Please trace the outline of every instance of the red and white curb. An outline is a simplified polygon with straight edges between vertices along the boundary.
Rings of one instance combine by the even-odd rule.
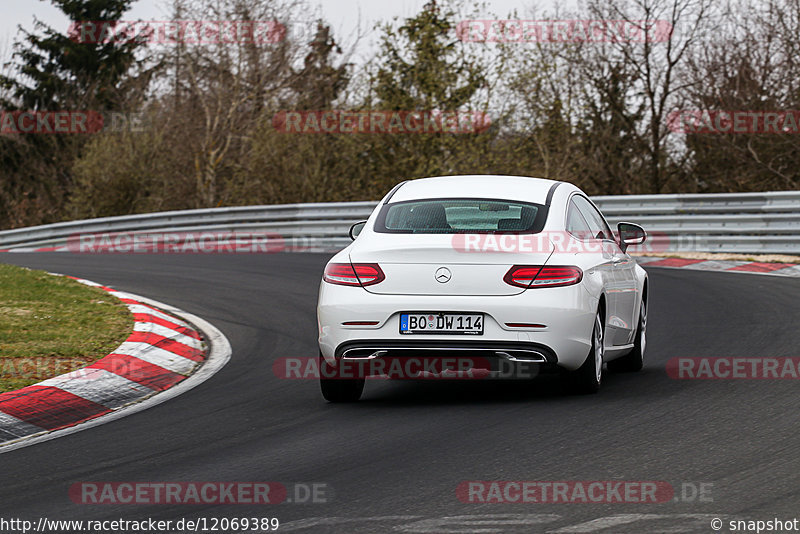
[[[668,258],[636,256],[636,262],[643,266],[687,269],[692,270],[734,272],[779,276],[800,277],[800,264],[756,262],[721,260],[710,260],[679,258]]]
[[[231,352],[230,344],[221,332],[208,322],[171,306],[85,280],[73,278],[79,282],[104,289],[127,305],[134,317],[135,322],[132,334],[112,353],[84,368],[14,391],[0,394],[0,453],[102,424],[145,409],[181,394],[206,380],[228,362]]]

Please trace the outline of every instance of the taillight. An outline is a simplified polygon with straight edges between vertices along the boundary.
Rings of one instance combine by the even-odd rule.
[[[576,284],[580,282],[582,278],[582,270],[575,266],[534,266],[514,265],[509,270],[504,277],[504,281],[509,285],[526,288],[556,287]]]
[[[384,274],[378,264],[372,263],[331,263],[326,266],[323,277],[324,281],[333,284],[352,286],[364,286],[373,285],[379,283],[385,279]]]
[[[504,275],[504,282],[510,285],[519,287],[528,288],[541,269],[541,266],[521,266],[515,265]]]

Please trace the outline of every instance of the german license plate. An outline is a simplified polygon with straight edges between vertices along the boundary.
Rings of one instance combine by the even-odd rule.
[[[405,312],[400,314],[400,334],[460,334],[483,335],[484,315],[480,313],[446,313],[424,312]]]

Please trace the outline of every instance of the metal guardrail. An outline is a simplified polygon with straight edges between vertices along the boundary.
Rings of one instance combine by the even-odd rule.
[[[700,194],[621,196],[607,196],[593,197],[594,201],[612,224],[625,220],[640,223],[652,236],[650,249],[657,251],[676,252],[709,252],[783,254],[800,254],[800,191],[758,193]]]
[[[693,251],[710,252],[800,254],[800,191],[782,192],[718,194],[602,196],[592,198],[612,224],[625,220],[639,223],[652,235],[649,250],[669,252]],[[75,221],[4,231],[0,231],[0,250],[25,250],[45,248],[65,249],[68,241],[82,234],[123,233],[230,232],[269,232],[297,245],[286,249],[332,251],[344,247],[349,241],[347,231],[352,222],[367,218],[377,202],[349,202],[345,203],[316,203],[219,208],[163,212]]]

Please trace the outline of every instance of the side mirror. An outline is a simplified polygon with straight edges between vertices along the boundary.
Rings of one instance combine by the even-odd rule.
[[[625,222],[620,222],[617,226],[619,237],[619,247],[625,252],[628,246],[634,246],[643,244],[645,242],[647,235],[644,229],[637,224]]]
[[[352,225],[349,230],[349,236],[351,240],[355,240],[361,232],[368,221],[359,221]]]

